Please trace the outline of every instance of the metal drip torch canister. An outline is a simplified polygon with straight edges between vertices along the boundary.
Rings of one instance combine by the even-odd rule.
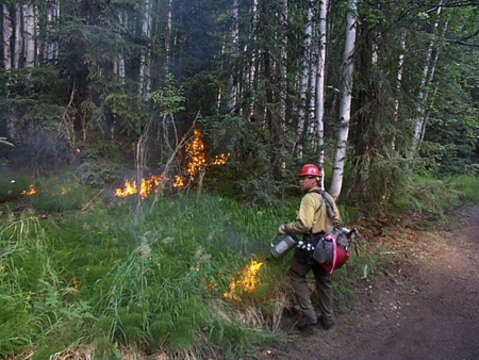
[[[276,244],[274,244],[274,242],[278,235],[276,235],[271,239],[270,243],[271,247],[271,254],[274,258],[278,258],[285,254],[286,252],[296,245],[296,239],[290,235],[287,235]]]

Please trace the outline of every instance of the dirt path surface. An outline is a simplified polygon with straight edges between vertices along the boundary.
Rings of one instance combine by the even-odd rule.
[[[298,337],[284,345],[269,349],[263,349],[257,353],[256,359],[306,359],[353,360],[395,359],[479,360],[479,207],[456,210],[458,231],[434,231],[420,232],[404,228],[396,239],[389,253],[398,255],[392,265],[382,269],[374,279],[365,278],[358,288],[358,300],[350,312],[338,314],[335,327],[328,332],[314,327],[301,333],[289,330]]]

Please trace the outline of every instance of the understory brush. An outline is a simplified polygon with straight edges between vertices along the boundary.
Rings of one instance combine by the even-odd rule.
[[[452,176],[441,178],[423,175],[410,178],[399,193],[395,194],[393,201],[394,209],[393,214],[402,213],[408,213],[412,212],[419,215],[431,215],[437,218],[442,219],[446,210],[449,210],[457,206],[462,202],[474,204],[479,204],[479,178],[468,175]]]
[[[151,199],[146,199],[141,213],[135,213],[135,202],[133,198],[116,199],[108,203],[99,201],[86,212],[65,212],[58,216],[41,217],[36,209],[4,213],[0,230],[0,356],[9,357],[33,350],[33,359],[42,359],[76,344],[87,344],[93,347],[97,358],[118,358],[121,346],[133,346],[149,354],[164,352],[172,358],[224,356],[233,359],[255,344],[264,344],[279,339],[272,333],[279,328],[283,308],[289,305],[287,271],[291,254],[278,260],[270,259],[269,240],[275,235],[278,224],[294,218],[295,202],[281,207],[242,206],[236,201],[205,193],[198,202],[194,196],[178,196],[174,198],[160,198],[151,211]],[[341,304],[347,304],[353,295],[348,287],[363,275],[365,267],[373,271],[376,258],[367,254],[359,245],[349,264],[334,275],[337,279],[335,286]]]

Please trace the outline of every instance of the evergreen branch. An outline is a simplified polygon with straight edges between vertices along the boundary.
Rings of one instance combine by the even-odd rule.
[[[479,44],[473,43],[468,43],[462,40],[463,39],[459,39],[447,38],[447,37],[443,39],[452,44],[454,44],[471,47],[479,48]]]

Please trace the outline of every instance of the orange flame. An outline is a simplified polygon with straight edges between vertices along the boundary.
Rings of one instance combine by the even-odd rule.
[[[157,193],[159,189],[162,179],[161,177],[152,175],[147,179],[143,178],[141,181],[140,190],[140,195],[143,199],[147,197],[150,193]],[[124,197],[138,193],[138,191],[135,179],[130,182],[128,179],[125,182],[124,188],[115,188],[115,197]]]
[[[70,191],[68,190],[63,187],[61,189],[61,195],[64,195],[68,193]]]
[[[204,143],[200,136],[200,132],[196,129],[194,129],[194,136],[192,141],[185,144],[185,151],[190,160],[188,161],[186,172],[190,175],[191,181],[197,175],[201,168],[206,162],[204,151]]]
[[[230,155],[230,153],[224,154],[223,152],[222,154],[216,155],[214,159],[209,163],[212,165],[222,165],[226,164],[227,161]]]
[[[230,300],[240,301],[238,294],[240,295],[244,293],[252,293],[259,281],[256,277],[256,275],[264,263],[252,260],[249,265],[246,265],[241,272],[238,279],[232,277],[229,284],[229,292],[223,294],[223,298]]]
[[[175,175],[175,179],[172,184],[173,187],[176,188],[180,188],[184,186],[185,186],[185,179],[179,176],[180,175]]]
[[[22,195],[26,195],[31,196],[35,194],[36,194],[36,190],[33,184],[30,184],[29,187],[28,192],[27,190],[23,190],[21,193]]]
[[[186,160],[186,171],[187,176],[174,175],[174,179],[169,179],[166,177],[160,177],[152,175],[149,179],[142,179],[140,189],[140,194],[143,199],[147,197],[151,192],[157,193],[162,181],[171,181],[171,185],[175,188],[181,188],[194,180],[202,168],[212,165],[225,165],[231,153],[216,155],[214,159],[208,163],[207,162],[205,156],[205,146],[200,133],[197,129],[193,129],[193,139],[185,144],[184,148],[184,152]],[[115,189],[115,197],[125,197],[138,193],[137,185],[135,180],[125,180],[124,188],[119,188]]]

